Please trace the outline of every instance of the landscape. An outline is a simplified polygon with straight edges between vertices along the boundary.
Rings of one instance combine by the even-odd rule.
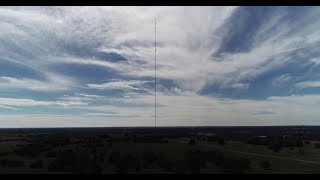
[[[264,174],[309,174],[320,173],[320,127],[280,126],[278,127],[187,127],[135,128],[83,128],[5,129],[0,129],[0,173],[31,174],[147,174]]]
[[[316,6],[0,6],[0,174],[320,174],[320,7]]]

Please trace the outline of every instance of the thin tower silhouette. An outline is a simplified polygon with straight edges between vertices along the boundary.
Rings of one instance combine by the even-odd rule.
[[[156,17],[155,19],[155,35],[154,39],[155,37],[155,42],[154,46],[155,50],[155,57],[154,55],[155,61],[155,67],[154,65],[155,69],[155,89],[154,87],[155,93],[155,114],[154,118],[155,116],[154,122],[155,120],[154,125],[156,129],[157,123],[157,116],[156,118],[157,109],[156,104],[157,100],[157,96],[156,98],[157,94],[156,95],[157,88],[157,84],[156,80],[157,80],[156,74],[157,76],[156,71]]]

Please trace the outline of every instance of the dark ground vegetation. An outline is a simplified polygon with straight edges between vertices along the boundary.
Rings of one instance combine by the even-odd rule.
[[[236,174],[253,173],[320,173],[320,164],[256,156],[245,153],[253,153],[284,157],[296,159],[320,161],[320,137],[317,130],[295,127],[272,128],[268,130],[244,129],[231,128],[225,129],[209,128],[159,128],[155,129],[151,128],[97,128],[75,129],[4,129],[0,131],[0,173],[61,173],[94,174],[117,173],[125,174],[130,173],[138,173],[147,174],[151,173],[180,174],[215,173],[232,173]]]

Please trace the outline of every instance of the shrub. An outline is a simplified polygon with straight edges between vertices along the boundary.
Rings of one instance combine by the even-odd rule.
[[[109,158],[109,162],[112,163],[116,163],[117,160],[119,160],[121,155],[119,151],[112,151],[110,154]]]
[[[187,161],[188,167],[191,173],[196,174],[200,173],[200,170],[206,166],[207,159],[204,153],[205,152],[200,151],[196,151],[192,150],[187,153]]]
[[[186,164],[184,162],[180,161],[176,163],[175,166],[175,173],[178,174],[185,174],[187,170]]]
[[[270,169],[271,165],[272,164],[268,161],[264,161],[259,164],[261,168],[266,169],[264,170]]]
[[[274,151],[275,152],[277,152],[282,149],[282,145],[278,142],[271,142],[268,147],[270,149]]]
[[[48,166],[48,170],[53,171],[73,171],[77,164],[77,159],[75,153],[71,150],[65,150],[57,153],[57,156],[55,160]]]
[[[3,167],[20,167],[24,166],[24,161],[16,160],[12,160],[4,159],[0,161],[0,165]]]
[[[31,163],[29,167],[32,168],[42,168],[43,166],[43,164],[42,160],[36,160],[38,161],[33,161],[35,162]]]
[[[128,154],[119,158],[118,160],[115,164],[116,169],[117,173],[122,173],[120,174],[128,173],[129,170],[136,170],[134,171],[139,172],[141,170],[140,161],[137,157],[136,155]]]
[[[220,137],[219,137],[217,141],[219,145],[224,145],[225,143],[224,139]]]
[[[208,151],[206,154],[206,157],[204,158],[207,158],[208,162],[215,163],[216,165],[220,165],[224,158],[223,153],[219,152],[220,151],[210,150],[212,151]]]
[[[164,171],[169,172],[173,171],[174,164],[172,164],[174,163],[170,161],[165,159],[160,159],[159,164],[158,162],[158,166],[164,170]]]
[[[149,168],[149,169],[154,167],[155,164],[158,159],[157,155],[155,153],[151,152],[146,152],[142,154],[142,160],[144,169],[145,168]]]
[[[23,147],[16,150],[15,151],[16,154],[20,156],[36,157],[38,155],[43,152],[50,150],[52,148],[48,145],[44,144],[31,144],[27,145]]]
[[[192,146],[193,144],[194,146],[196,142],[195,139],[190,139],[188,143],[188,144]]]
[[[47,158],[51,158],[56,157],[56,152],[54,151],[50,151],[45,154],[45,155]]]
[[[320,149],[320,143],[315,143],[314,146],[314,148],[319,149]]]
[[[223,168],[224,166],[225,171],[234,174],[241,174],[246,173],[246,171],[250,170],[250,161],[247,159],[233,159],[227,158],[229,159],[225,159],[223,163]]]
[[[302,149],[299,149],[298,151],[299,155],[304,155],[305,153],[306,152]]]

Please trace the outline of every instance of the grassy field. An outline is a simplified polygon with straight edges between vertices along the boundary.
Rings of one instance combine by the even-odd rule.
[[[281,173],[279,174],[288,173],[292,174],[311,173],[320,173],[320,164],[316,164],[305,162],[299,162],[291,160],[273,158],[250,155],[247,155],[243,153],[224,151],[225,156],[245,157],[250,159],[252,164],[252,171],[249,173]],[[267,155],[297,159],[312,161],[316,161],[320,162],[320,149],[315,149],[313,146],[314,141],[310,144],[307,144],[303,147],[296,148],[290,149],[292,148],[284,148],[278,152],[274,152],[273,150],[268,149],[268,147],[263,145],[252,145],[237,141],[227,141],[225,145],[222,146],[215,143],[207,143],[213,146],[220,148],[224,148],[238,151],[258,154]],[[267,161],[271,163],[271,168],[268,170],[261,168],[259,164],[264,161]],[[304,154],[299,153],[299,150],[303,150]]]
[[[36,134],[12,134],[10,135],[0,134],[0,173],[48,173],[52,174],[59,173],[75,173],[71,170],[62,170],[49,168],[59,158],[59,154],[70,151],[68,155],[60,157],[60,166],[65,162],[61,160],[67,159],[71,156],[75,156],[78,158],[70,161],[77,161],[74,165],[81,163],[87,163],[88,169],[87,173],[98,173],[91,168],[100,167],[99,173],[119,173],[119,168],[126,165],[129,161],[126,157],[134,157],[138,159],[142,168],[138,171],[132,167],[125,169],[125,173],[141,173],[145,174],[152,173],[192,173],[191,167],[193,163],[205,162],[205,164],[198,172],[211,174],[220,173],[229,173],[223,163],[219,165],[213,161],[206,160],[211,158],[209,154],[195,161],[190,161],[190,152],[193,152],[195,156],[205,152],[217,152],[222,153],[225,161],[230,161],[232,166],[233,162],[237,163],[239,159],[250,161],[250,168],[244,171],[245,173],[258,174],[264,173],[271,174],[291,174],[320,173],[320,164],[285,159],[260,156],[254,154],[264,155],[320,162],[320,149],[315,149],[314,144],[318,141],[313,141],[309,144],[304,144],[304,147],[284,148],[277,152],[270,150],[266,145],[256,145],[248,144],[238,141],[232,141],[228,140],[222,145],[215,142],[200,141],[190,137],[178,138],[169,138],[168,142],[138,142],[130,140],[124,140],[108,141],[113,138],[122,138],[127,136],[120,134],[105,137],[97,136],[86,136],[68,137],[52,135]],[[150,153],[158,159],[153,163],[149,164],[145,164],[144,157]],[[42,161],[41,166],[35,167],[31,167],[36,161]],[[166,168],[166,164],[161,166],[157,164],[162,163],[169,163],[170,168]],[[265,162],[269,163],[268,167],[261,166]],[[195,144],[190,144],[191,139],[195,140]],[[64,144],[64,139],[72,139]],[[54,153],[54,156],[48,156],[48,153]],[[38,147],[44,147],[44,150],[39,150]],[[17,153],[19,150],[26,153]],[[110,160],[115,156],[115,160]]]
[[[310,143],[312,144],[305,144],[304,147],[300,147],[290,148],[286,147],[279,151],[278,152],[268,149],[268,147],[263,145],[252,145],[237,141],[228,141],[224,146],[224,147],[241,151],[252,153],[256,153],[269,155],[286,157],[291,158],[301,159],[305,160],[316,161],[320,162],[320,149],[316,149],[313,147],[313,143],[317,143],[314,141]],[[301,150],[305,152],[301,154]]]

